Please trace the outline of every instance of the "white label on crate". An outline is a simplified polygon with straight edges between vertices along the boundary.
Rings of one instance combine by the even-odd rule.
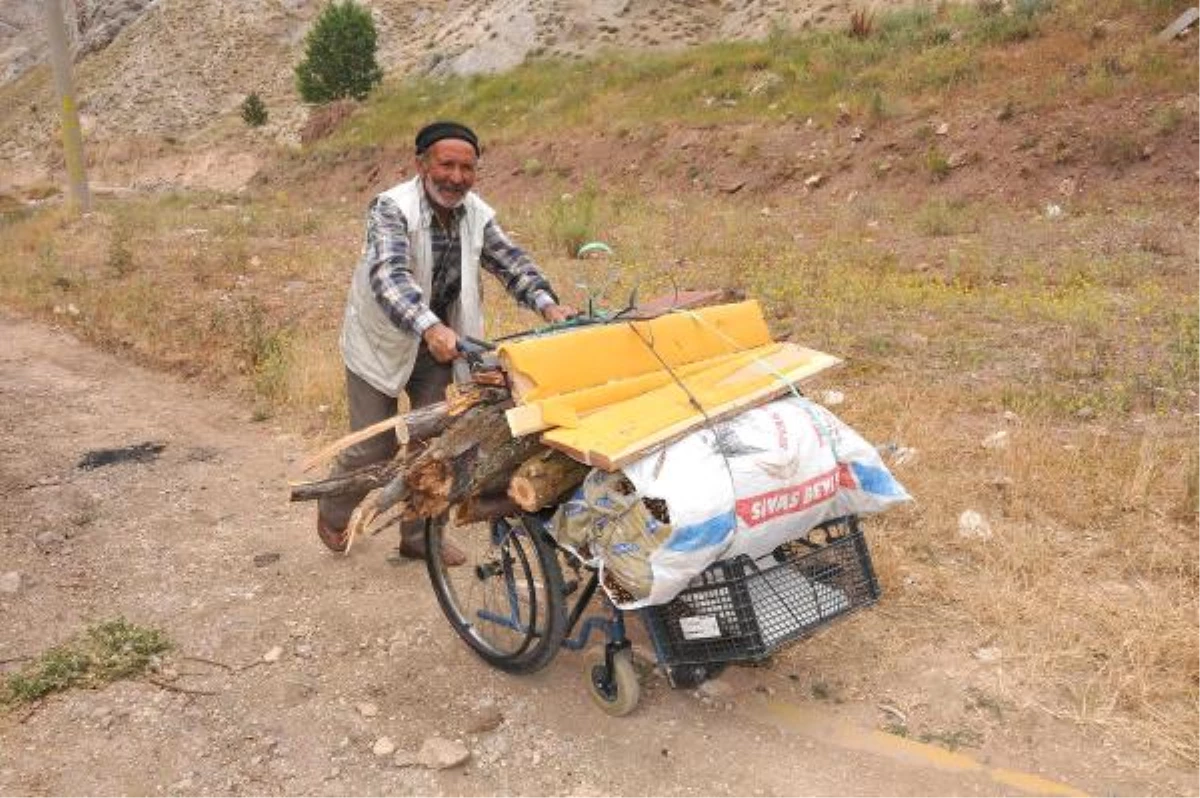
[[[721,636],[716,616],[690,616],[679,619],[680,628],[684,638],[689,640],[713,638]]]

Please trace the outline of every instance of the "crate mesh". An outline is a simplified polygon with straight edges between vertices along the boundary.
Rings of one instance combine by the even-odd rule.
[[[800,637],[853,610],[874,603],[880,594],[866,543],[854,517],[826,523],[806,539],[789,542],[756,561],[745,555],[713,564],[671,602],[644,610],[662,663],[668,665],[753,661],[767,657],[784,643]]]

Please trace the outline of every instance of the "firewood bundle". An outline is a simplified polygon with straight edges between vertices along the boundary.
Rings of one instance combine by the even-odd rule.
[[[487,369],[472,369],[472,383],[450,387],[446,401],[346,437],[326,455],[394,426],[408,443],[393,460],[327,479],[292,485],[292,501],[369,490],[351,518],[350,536],[397,519],[437,517],[455,506],[459,523],[553,506],[582,483],[591,466],[613,472],[701,427],[712,425],[796,389],[792,386],[841,362],[837,357],[789,343],[773,341],[760,305],[752,301],[710,305],[722,292],[681,292],[623,311],[619,318],[591,320],[550,334],[529,336],[501,343]]]
[[[474,386],[452,388],[449,400],[398,417],[375,428],[342,439],[306,465],[310,467],[369,434],[395,426],[401,430],[400,439],[409,441],[392,460],[320,480],[291,484],[291,501],[302,501],[369,490],[354,512],[349,525],[350,541],[365,531],[381,528],[394,520],[436,517],[457,506],[456,519],[461,523],[551,506],[581,483],[590,468],[544,446],[534,434],[513,438],[504,414],[513,404],[502,388]]]

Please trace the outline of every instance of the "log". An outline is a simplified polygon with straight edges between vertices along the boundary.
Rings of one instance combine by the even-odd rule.
[[[382,463],[376,463],[347,472],[316,481],[291,485],[290,502],[316,500],[326,497],[358,492],[364,493],[388,484],[402,467],[400,463],[391,461]]]
[[[351,521],[352,535],[365,530],[374,518],[403,502],[405,518],[436,517],[447,511],[451,506],[474,496],[504,493],[516,468],[543,446],[532,436],[513,439],[503,416],[509,404],[476,405],[458,417],[423,451],[410,458],[403,470],[386,485],[370,493],[357,508]]]
[[[422,515],[433,516],[469,496],[504,493],[515,469],[543,446],[535,437],[512,438],[504,416],[508,405],[480,405],[467,411],[422,453],[410,471],[415,479],[422,482],[420,487],[414,482],[411,492],[422,495],[415,508],[427,510]],[[432,473],[440,473],[445,481],[445,495],[439,496],[427,487],[433,480],[422,481],[427,470]],[[436,499],[442,503],[435,513],[432,506],[424,507],[424,501]]]
[[[452,419],[448,411],[447,402],[440,402],[410,412],[406,415],[407,443],[421,442],[436,437],[448,426]]]
[[[500,517],[511,517],[519,514],[521,509],[506,494],[497,496],[483,496],[471,497],[457,505],[454,512],[454,520],[456,524],[463,526]]]
[[[342,437],[302,463],[301,470],[308,471],[321,464],[330,460],[341,451],[355,444],[395,428],[400,428],[399,437],[403,443],[423,441],[439,435],[450,422],[451,416],[447,402],[443,401],[402,414],[398,415]]]
[[[508,494],[520,509],[532,512],[554,504],[577,487],[591,469],[557,450],[545,449],[528,459],[519,466],[509,482]]]
[[[456,392],[454,400],[436,403],[393,418],[343,437],[304,463],[301,470],[307,471],[352,445],[382,432],[398,427],[407,433],[400,437],[410,444],[424,442],[441,435],[462,414],[473,405],[482,403],[495,404],[502,402],[507,398],[507,393],[501,389],[488,386],[471,386],[470,390]],[[290,483],[290,501],[307,501],[340,494],[367,491],[387,485],[406,467],[404,449],[390,462],[373,464],[348,472],[313,481]]]

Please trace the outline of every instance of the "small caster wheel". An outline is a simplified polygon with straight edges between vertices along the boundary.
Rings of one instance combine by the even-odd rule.
[[[591,698],[605,713],[615,716],[624,716],[631,712],[637,705],[640,695],[640,686],[633,663],[631,650],[626,648],[615,653],[613,657],[611,673],[607,669],[603,652],[598,656],[589,657],[585,667],[585,679]]]

